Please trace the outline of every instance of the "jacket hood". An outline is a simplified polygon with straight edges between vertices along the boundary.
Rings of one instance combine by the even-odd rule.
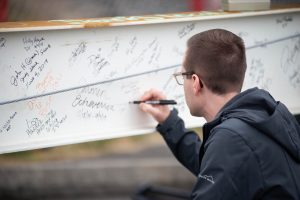
[[[243,121],[252,126],[273,140],[281,146],[298,162],[300,162],[300,127],[294,116],[289,112],[285,105],[280,102],[276,102],[270,94],[264,90],[254,88],[245,91],[236,96],[227,103],[219,113],[219,117],[223,120],[230,118],[237,118]]]

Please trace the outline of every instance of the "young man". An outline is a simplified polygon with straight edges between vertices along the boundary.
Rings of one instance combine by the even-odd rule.
[[[246,69],[245,47],[242,39],[236,35],[228,31],[220,29],[213,29],[195,35],[189,39],[181,73],[174,74],[177,81],[184,89],[186,102],[192,115],[206,118],[207,122],[203,127],[203,139],[202,144],[196,133],[185,129],[184,122],[177,115],[176,109],[170,111],[167,106],[157,105],[141,104],[140,108],[154,117],[159,123],[157,129],[163,137],[176,158],[198,178],[190,198],[197,200],[252,200],[256,199],[271,200],[300,200],[300,127],[293,116],[282,103],[275,101],[268,92],[255,88],[241,92],[243,82]],[[167,99],[165,95],[159,91],[153,89],[142,95],[141,100]]]

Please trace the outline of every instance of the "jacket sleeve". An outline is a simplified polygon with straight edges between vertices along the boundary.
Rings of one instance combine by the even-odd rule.
[[[217,130],[212,130],[211,134],[204,147],[205,151],[198,176],[197,182],[193,190],[192,197],[193,200],[239,200],[256,199],[258,194],[257,192],[261,187],[261,181],[259,165],[253,152],[240,135],[230,130],[222,128]]]
[[[185,129],[185,125],[182,119],[178,117],[178,113],[176,109],[172,109],[171,113],[164,123],[157,126],[157,131],[161,134],[174,155],[179,161],[182,164],[188,169],[196,176],[199,174],[200,165],[199,160],[199,153],[201,142],[197,134],[193,131]]]

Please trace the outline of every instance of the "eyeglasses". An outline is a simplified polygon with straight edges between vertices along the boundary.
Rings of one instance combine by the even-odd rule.
[[[183,85],[184,81],[184,76],[189,76],[194,74],[194,72],[177,72],[179,73],[174,73],[173,75],[176,81],[179,85]]]

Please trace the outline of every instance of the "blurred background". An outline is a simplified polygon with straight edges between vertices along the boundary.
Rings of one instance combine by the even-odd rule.
[[[115,139],[78,144],[64,146],[45,149],[6,154],[0,155],[0,199],[59,199],[92,200],[97,199],[120,200],[128,200],[139,190],[146,186],[169,187],[183,193],[191,191],[196,178],[176,161],[158,133],[150,133],[145,135]],[[53,0],[49,1],[35,0],[0,0],[0,21],[29,21],[63,19],[94,18],[103,17],[126,16],[186,12],[204,10],[220,10],[220,0],[83,0]],[[271,8],[284,7],[300,3],[300,0],[272,0]],[[194,129],[201,135],[201,128]]]
[[[92,18],[116,16],[128,16],[139,15],[156,14],[180,12],[184,12],[204,10],[216,10],[221,9],[221,0],[83,0],[53,0],[49,1],[35,0],[0,0],[0,21],[31,21],[42,20],[65,19]],[[283,6],[300,3],[300,0],[271,0],[272,7]]]

